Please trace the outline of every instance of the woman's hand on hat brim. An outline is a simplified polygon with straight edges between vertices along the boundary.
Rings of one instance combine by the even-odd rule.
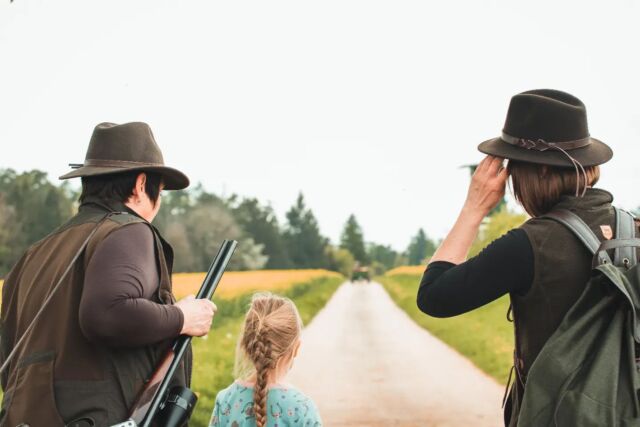
[[[473,175],[469,187],[463,211],[476,216],[483,218],[498,205],[504,196],[508,174],[507,170],[503,165],[504,159],[489,155],[481,161]]]
[[[508,174],[506,169],[502,167],[503,159],[488,155],[478,166],[473,176],[469,187],[467,199],[461,212],[452,228],[432,257],[430,262],[443,261],[458,264],[465,261],[483,219],[500,201],[504,195]]]

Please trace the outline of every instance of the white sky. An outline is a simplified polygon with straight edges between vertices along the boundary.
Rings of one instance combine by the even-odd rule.
[[[469,175],[458,167],[481,159],[475,145],[500,133],[510,96],[524,90],[546,87],[568,91],[582,99],[588,107],[591,134],[611,145],[617,155],[603,169],[602,187],[612,190],[620,207],[634,208],[640,205],[640,48],[640,6],[634,1],[437,1],[226,1],[65,1],[0,0],[0,167],[47,170],[53,179],[67,171],[66,163],[82,161],[93,126],[101,121],[146,121],[151,125],[168,164],[182,169],[196,182],[217,193],[236,193],[270,201],[282,219],[301,189],[318,218],[323,232],[336,241],[348,214],[355,213],[368,239],[403,249],[420,226],[433,237],[442,237],[451,225],[465,196]]]

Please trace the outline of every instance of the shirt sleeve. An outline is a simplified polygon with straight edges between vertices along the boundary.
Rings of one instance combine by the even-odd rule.
[[[307,407],[307,410],[303,417],[297,425],[303,427],[322,427],[322,422],[319,411],[317,407],[313,401],[309,398],[305,396],[303,406]]]
[[[312,402],[313,408],[313,409],[310,413],[306,418],[304,424],[305,427],[322,427],[323,424],[318,410],[316,406]]]
[[[435,317],[449,317],[465,313],[495,300],[508,293],[526,294],[532,284],[534,275],[534,257],[531,245],[525,231],[521,229],[514,229],[490,244],[478,255],[458,265],[447,262],[437,261],[429,264],[422,278],[417,297],[417,305],[422,312]]]
[[[220,411],[218,398],[216,398],[216,399],[209,425],[209,427],[219,427],[221,426],[220,419]]]
[[[178,336],[183,326],[183,316],[181,310],[174,306],[156,303],[150,300],[159,287],[159,276],[156,258],[154,238],[151,230],[146,224],[131,224],[113,232],[99,244],[87,267],[79,312],[80,327],[87,339],[112,346],[123,346],[128,347],[148,345]]]

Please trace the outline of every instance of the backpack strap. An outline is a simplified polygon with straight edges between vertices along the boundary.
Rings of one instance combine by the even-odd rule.
[[[628,212],[614,207],[616,216],[616,239],[627,240],[636,238],[636,228],[634,216]],[[625,267],[629,268],[635,265],[638,261],[637,254],[637,250],[636,246],[630,245],[615,248],[614,255],[614,261],[615,265],[620,266],[624,265]]]
[[[601,244],[600,240],[586,223],[576,214],[566,209],[556,209],[542,216],[544,218],[551,219],[563,225],[567,228],[582,242],[592,255],[596,256],[598,264],[607,263],[611,263],[611,260],[606,251],[599,251]]]

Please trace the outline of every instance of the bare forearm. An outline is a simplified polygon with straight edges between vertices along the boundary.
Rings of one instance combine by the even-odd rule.
[[[475,211],[465,206],[462,210],[452,228],[432,257],[430,262],[443,261],[459,264],[465,261],[475,238],[476,238],[480,225],[484,216],[483,212]]]
[[[502,166],[502,159],[488,155],[477,167],[469,187],[466,201],[456,222],[451,230],[431,259],[432,262],[439,261],[446,261],[457,265],[465,261],[472,244],[477,235],[479,227],[484,217],[494,208],[504,195],[505,187],[508,176],[507,171]]]

